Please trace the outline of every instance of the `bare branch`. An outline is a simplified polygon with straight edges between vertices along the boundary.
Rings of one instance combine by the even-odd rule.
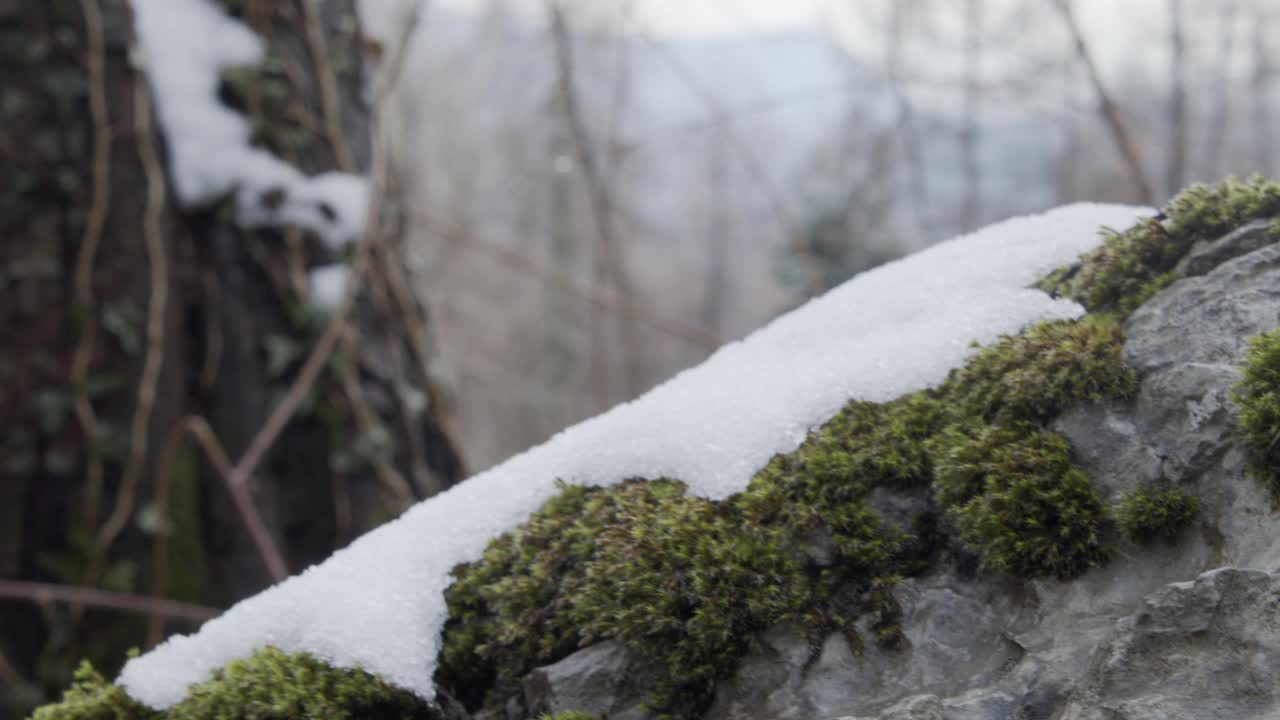
[[[704,328],[673,318],[660,316],[613,293],[601,292],[594,288],[583,288],[566,274],[544,265],[515,250],[469,235],[465,235],[459,230],[444,227],[433,218],[419,211],[412,216],[431,232],[454,241],[457,247],[483,253],[509,269],[562,289],[584,301],[609,312],[624,314],[664,334],[681,339],[711,351],[723,344],[724,339]]]
[[[1155,197],[1142,166],[1140,156],[1117,107],[1107,90],[1094,60],[1072,11],[1070,0],[1057,0],[1056,5],[1072,38],[1079,61],[1085,66],[1091,83],[1099,99],[1101,112],[1129,174],[1139,201],[1152,206],[1155,202]]]
[[[1170,197],[1181,188],[1185,181],[1187,158],[1187,114],[1186,51],[1183,28],[1184,20],[1184,0],[1168,0],[1168,11],[1170,22],[1170,81],[1168,154],[1165,183],[1165,194]]]
[[[133,613],[159,615],[175,619],[202,622],[218,616],[223,610],[165,599],[160,599],[76,586],[67,586],[36,582],[0,579],[0,598],[26,600],[37,603],[58,603],[80,606],[96,607]]]
[[[150,95],[145,82],[139,81],[134,84],[134,115],[137,146],[146,179],[146,199],[142,228],[149,265],[149,295],[146,332],[146,351],[130,431],[130,449],[112,512],[97,534],[93,558],[87,567],[82,585],[95,586],[103,570],[112,545],[129,521],[136,501],[137,488],[146,464],[149,434],[160,370],[163,363],[163,346],[169,282],[167,252],[162,226],[167,194],[163,166],[153,144]]]
[[[97,433],[97,419],[91,402],[87,395],[86,381],[95,350],[98,328],[97,311],[93,288],[93,269],[109,211],[110,199],[110,171],[112,136],[105,86],[105,51],[102,16],[97,0],[80,0],[86,28],[90,115],[93,126],[92,193],[84,231],[77,254],[74,282],[76,300],[83,315],[83,323],[71,362],[70,383],[75,396],[75,411],[86,445],[93,443]],[[103,484],[103,462],[96,453],[88,452],[84,520],[89,531],[96,529],[98,508]]]

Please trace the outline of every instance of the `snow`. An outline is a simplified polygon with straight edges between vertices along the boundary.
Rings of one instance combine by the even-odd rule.
[[[190,636],[176,637],[126,665],[119,681],[132,696],[156,708],[171,706],[214,669],[268,644],[289,651],[307,651],[342,667],[360,666],[429,699],[446,608],[443,596],[452,566],[479,558],[488,540],[518,525],[556,492],[555,480],[603,486],[632,477],[681,479],[697,495],[720,499],[742,490],[774,454],[793,451],[812,429],[834,415],[850,398],[883,401],[939,383],[973,351],[972,342],[989,343],[1036,320],[1078,317],[1080,306],[1027,287],[1040,277],[1098,244],[1100,226],[1127,227],[1150,209],[1086,204],[1003,222],[866,273],[776,321],[643,396],[556,435],[551,440],[410,509],[401,518],[365,535],[321,564],[231,608]]]
[[[133,0],[135,27],[145,69],[155,97],[157,113],[168,143],[171,174],[178,199],[188,207],[206,206],[233,192],[237,198],[238,221],[245,227],[302,227],[315,233],[328,245],[337,248],[354,241],[364,229],[367,206],[367,181],[358,175],[330,173],[309,177],[268,151],[250,146],[251,127],[247,118],[221,103],[217,94],[222,71],[230,68],[260,63],[265,52],[262,42],[249,28],[209,0]]]
[[[314,268],[308,272],[308,280],[309,290],[312,302],[322,308],[332,310],[339,305],[351,280],[351,268],[343,262]]]

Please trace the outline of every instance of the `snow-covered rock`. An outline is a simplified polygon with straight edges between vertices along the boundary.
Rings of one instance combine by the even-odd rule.
[[[698,495],[719,500],[739,491],[774,454],[793,451],[812,429],[831,417],[850,399],[883,401],[939,383],[973,352],[974,343],[987,343],[1037,320],[1077,317],[1083,311],[1077,304],[1028,288],[1045,273],[1096,246],[1102,226],[1125,227],[1149,210],[1124,206],[1074,205],[1035,216],[1006,221],[866,273],[739,342],[724,347],[701,366],[685,372],[646,395],[553,437],[550,441],[413,508],[400,519],[370,533],[316,567],[238,605],[191,636],[177,637],[127,664],[118,680],[132,696],[154,707],[172,706],[216,668],[265,646],[309,652],[340,667],[360,666],[429,699],[446,609],[443,595],[453,566],[479,558],[488,540],[518,525],[556,492],[556,481],[605,486],[629,478],[677,477]]]
[[[766,633],[729,681],[722,683],[707,719],[838,718],[849,720],[1112,720],[1270,719],[1280,717],[1280,690],[1274,682],[1280,659],[1280,532],[1267,488],[1247,473],[1245,451],[1235,443],[1230,397],[1249,339],[1280,324],[1280,245],[1232,241],[1237,249],[1219,254],[1218,265],[1175,283],[1135,312],[1127,323],[1126,362],[1138,371],[1141,385],[1135,402],[1078,406],[1054,421],[1053,427],[1070,439],[1077,458],[1109,501],[1157,478],[1171,481],[1200,498],[1201,516],[1182,530],[1175,545],[1127,546],[1108,564],[1072,581],[1025,581],[943,565],[923,577],[905,580],[894,590],[903,610],[904,647],[887,651],[869,643],[853,649],[841,633],[828,635],[815,656],[800,629],[781,626]]]

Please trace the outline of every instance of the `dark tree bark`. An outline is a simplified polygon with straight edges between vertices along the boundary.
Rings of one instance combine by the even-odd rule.
[[[163,134],[152,119],[153,99],[139,70],[129,62],[134,27],[126,0],[0,1],[0,291],[0,316],[7,342],[0,363],[0,578],[96,587],[220,607],[261,589],[273,580],[207,448],[212,437],[235,463],[276,407],[327,321],[305,302],[306,269],[339,259],[300,229],[248,231],[233,226],[228,206],[181,208],[166,186]],[[291,572],[301,569],[417,500],[451,485],[464,473],[433,378],[430,322],[404,277],[394,190],[386,196],[382,235],[368,240],[369,267],[336,352],[245,486],[267,535]],[[371,162],[368,49],[352,0],[222,2],[268,41],[268,63],[226,76],[223,96],[251,116],[259,143],[308,173],[332,170],[366,172]],[[155,641],[157,631],[190,631],[190,623],[0,597],[1,716],[14,715],[64,686],[81,656],[114,671],[127,647]],[[183,432],[207,422],[211,435]]]

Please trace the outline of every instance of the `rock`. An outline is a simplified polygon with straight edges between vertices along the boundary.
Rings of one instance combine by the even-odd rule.
[[[1023,650],[1006,636],[1019,623],[1022,613],[1008,586],[1000,582],[974,583],[947,572],[904,581],[894,593],[902,606],[906,648],[887,651],[866,640],[854,644],[841,632],[827,636],[815,658],[800,630],[782,626],[766,633],[760,649],[745,658],[734,678],[722,685],[706,718],[718,720],[749,720],[792,717],[830,717],[862,713],[891,705],[905,695],[927,692],[943,695],[962,691],[968,684],[996,678],[1020,658]]]
[[[1229,261],[1203,276],[1179,280],[1138,309],[1126,323],[1125,361],[1143,376],[1178,364],[1237,365],[1250,337],[1260,332],[1272,330],[1280,323],[1280,303],[1276,288],[1280,273],[1280,245],[1272,245]]]
[[[975,720],[1011,720],[1280,717],[1270,686],[1280,666],[1275,646],[1280,589],[1266,573],[1208,570],[1228,564],[1280,568],[1280,535],[1266,490],[1246,473],[1245,455],[1234,443],[1231,394],[1249,338],[1280,325],[1280,245],[1257,248],[1259,227],[1250,227],[1198,250],[1187,266],[1198,276],[1179,280],[1134,313],[1126,325],[1125,361],[1139,372],[1140,389],[1134,402],[1073,407],[1051,425],[1070,439],[1075,456],[1110,503],[1147,483],[1173,481],[1201,498],[1201,517],[1175,547],[1124,548],[1113,562],[1072,582],[1040,581],[1021,584],[987,574],[971,577],[948,569],[901,583],[894,592],[902,606],[906,647],[888,652],[869,644],[856,653],[839,634],[826,639],[817,658],[806,656],[801,635],[779,630],[720,687],[708,719],[749,720],[786,717]],[[876,498],[881,510],[893,510],[887,498]],[[1260,626],[1257,639],[1247,635],[1250,623]]]
[[[1192,277],[1206,274],[1225,262],[1232,259],[1259,249],[1275,242],[1277,238],[1272,233],[1272,222],[1266,220],[1249,222],[1225,236],[1212,242],[1198,244],[1179,264],[1176,269],[1183,277]]]
[[[1087,470],[1107,503],[1151,483],[1174,483],[1200,500],[1201,514],[1174,544],[1137,548],[1120,540],[1115,560],[1072,581],[1022,581],[965,568],[954,560],[896,586],[905,643],[893,651],[876,647],[864,624],[856,638],[833,632],[814,648],[801,629],[783,625],[766,632],[718,690],[707,720],[823,719],[866,720],[1151,720],[1280,718],[1280,574],[1280,533],[1267,489],[1248,475],[1246,453],[1236,445],[1231,394],[1250,337],[1280,327],[1280,245],[1266,244],[1269,224],[1257,223],[1195,250],[1183,265],[1187,274],[1136,311],[1126,323],[1125,360],[1139,375],[1139,390],[1133,401],[1074,407],[1050,424],[1072,442],[1074,460]],[[631,661],[619,646],[605,643],[535,672],[525,687],[529,713],[578,709],[608,718],[637,717],[643,696]],[[929,504],[928,493],[903,496],[877,490],[869,499],[890,524],[903,525]],[[815,534],[799,551],[819,566],[830,562],[829,539]]]
[[[943,705],[935,695],[918,695],[904,699],[874,718],[866,717],[857,718],[846,716],[838,720],[944,720]]]
[[[622,644],[615,641],[606,641],[585,648],[558,662],[533,671],[524,679],[524,706],[528,717],[572,711],[586,712],[595,717],[607,717],[613,720],[643,720],[650,715],[643,709],[647,676],[640,664]]]
[[[1172,584],[1148,597],[1140,610],[1117,623],[1111,636],[1096,654],[1086,678],[1067,706],[1062,720],[1188,720],[1210,718],[1244,720],[1280,717],[1280,619],[1280,575],[1254,570],[1223,568],[1202,574],[1195,581]]]

